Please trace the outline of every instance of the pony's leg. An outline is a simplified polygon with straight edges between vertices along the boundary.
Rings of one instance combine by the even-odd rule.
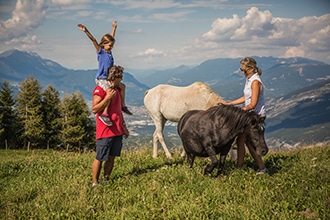
[[[222,149],[220,153],[220,160],[218,168],[217,176],[218,176],[223,173],[224,169],[225,161],[226,157],[231,149],[232,149],[232,144],[234,141],[234,139],[232,140],[222,147]]]
[[[217,177],[221,174],[223,173],[225,161],[227,154],[223,155],[221,153],[220,158],[220,162],[218,166],[218,171],[216,177]]]
[[[193,154],[189,153],[187,155],[187,159],[190,166],[190,168],[192,168],[194,163],[195,156]]]
[[[207,165],[205,169],[204,170],[204,174],[211,174],[214,169],[214,168],[218,166],[218,160],[216,156],[216,152],[213,146],[206,146],[205,149],[208,154],[210,159],[211,159],[211,164]]]

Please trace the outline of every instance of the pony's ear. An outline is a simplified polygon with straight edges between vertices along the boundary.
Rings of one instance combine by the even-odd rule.
[[[267,117],[260,117],[260,121],[259,119],[260,123],[264,123],[266,118]]]
[[[258,123],[257,122],[256,118],[252,117],[251,121],[251,125],[254,126]]]

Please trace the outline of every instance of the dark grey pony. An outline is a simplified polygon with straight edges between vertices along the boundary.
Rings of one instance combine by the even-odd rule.
[[[254,148],[255,148],[257,153],[262,156],[267,154],[268,148],[264,139],[264,118],[259,117],[255,112],[250,112],[244,111],[237,107],[233,106],[220,105],[212,107],[207,110],[192,110],[185,113],[178,122],[177,130],[180,137],[191,168],[192,167],[196,156],[203,157],[210,157],[212,164],[207,165],[204,170],[204,174],[211,174],[215,167],[218,167],[217,177],[223,170],[225,159],[232,144],[236,137],[241,134],[245,134],[247,142]],[[220,153],[220,164],[216,155]]]

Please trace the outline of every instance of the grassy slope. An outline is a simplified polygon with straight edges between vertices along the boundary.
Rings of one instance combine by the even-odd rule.
[[[236,169],[233,162],[227,161],[225,175],[217,178],[201,175],[202,171],[208,162],[208,159],[196,159],[194,168],[190,169],[187,162],[179,160],[179,153],[175,154],[174,160],[168,160],[162,153],[158,159],[151,159],[151,149],[143,149],[139,151],[123,152],[122,156],[116,162],[111,182],[91,189],[91,163],[94,157],[94,153],[80,154],[41,150],[27,151],[0,150],[0,219],[156,219],[330,219],[328,208],[330,204],[329,192],[330,154],[330,146],[325,146],[285,152],[270,152],[265,158],[265,162],[270,172],[265,175],[255,175],[254,165],[249,155],[246,159],[248,165],[243,169]]]

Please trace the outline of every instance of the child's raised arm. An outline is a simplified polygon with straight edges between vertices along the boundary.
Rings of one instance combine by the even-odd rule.
[[[110,35],[114,38],[115,37],[115,33],[117,28],[117,21],[113,21],[112,23],[112,27],[113,27],[111,32]]]
[[[85,33],[92,42],[94,46],[97,51],[98,52],[99,52],[101,48],[96,40],[93,36],[83,24],[79,24],[77,25],[80,30],[84,32],[85,32]]]

